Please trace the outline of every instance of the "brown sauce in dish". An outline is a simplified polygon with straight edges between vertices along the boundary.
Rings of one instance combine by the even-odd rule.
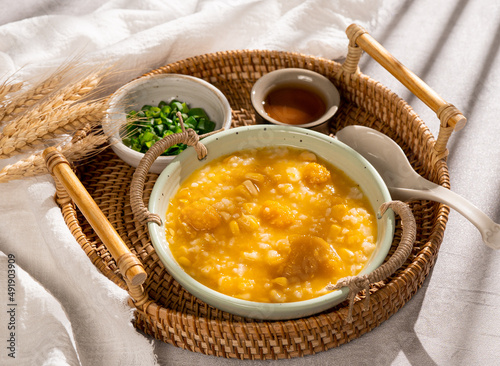
[[[322,98],[315,91],[296,85],[288,85],[278,87],[270,91],[266,97],[264,103],[264,111],[272,118],[283,123],[294,125],[306,124],[314,121],[320,118],[326,112],[326,105]]]

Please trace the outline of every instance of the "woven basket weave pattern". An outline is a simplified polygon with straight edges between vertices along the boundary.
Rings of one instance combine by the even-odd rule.
[[[309,355],[335,347],[350,341],[375,328],[401,308],[418,290],[434,264],[444,232],[448,216],[448,208],[435,202],[415,201],[410,204],[417,223],[417,236],[412,253],[404,265],[389,279],[371,286],[370,307],[364,310],[360,301],[364,296],[359,295],[353,309],[353,323],[343,321],[348,311],[346,302],[320,314],[302,319],[275,322],[246,319],[223,312],[205,304],[184,290],[166,271],[155,252],[148,235],[147,227],[134,220],[129,201],[130,183],[134,170],[114,155],[110,149],[77,169],[77,173],[92,196],[126,243],[143,264],[148,276],[144,288],[150,299],[144,310],[136,310],[135,326],[142,331],[168,343],[196,352],[224,357],[246,359],[279,359]],[[379,83],[362,74],[344,74],[339,63],[295,53],[264,51],[232,51],[194,57],[154,70],[149,74],[166,73],[182,73],[202,78],[218,87],[227,97],[233,110],[233,126],[250,125],[255,123],[249,96],[252,85],[261,75],[276,69],[288,67],[306,68],[323,74],[335,84],[341,94],[341,105],[329,127],[332,134],[346,125],[357,124],[368,126],[384,132],[402,146],[415,169],[423,176],[445,187],[450,186],[446,162],[437,159],[432,148],[435,141],[425,125],[406,102]],[[126,285],[109,253],[73,204],[69,202],[61,205],[67,225],[94,264],[109,278],[125,290]],[[146,204],[157,176],[149,173],[145,184],[144,197]],[[391,253],[392,253],[401,235],[399,220]]]

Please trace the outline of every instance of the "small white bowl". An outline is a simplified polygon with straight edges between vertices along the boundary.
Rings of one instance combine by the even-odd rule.
[[[379,214],[379,207],[383,203],[391,200],[388,189],[378,173],[365,158],[343,143],[322,133],[305,129],[287,126],[257,125],[235,128],[207,137],[202,141],[209,151],[207,157],[199,161],[195,149],[188,149],[177,157],[159,176],[152,191],[149,202],[149,211],[165,219],[170,199],[177,191],[181,183],[196,170],[213,160],[242,149],[259,148],[269,146],[287,146],[311,151],[343,171],[352,179],[359,184],[361,189],[366,195],[375,212]],[[273,320],[298,318],[311,315],[331,308],[346,299],[348,292],[346,287],[309,300],[286,303],[266,303],[243,300],[220,293],[200,283],[187,274],[174,258],[165,234],[165,226],[150,222],[148,228],[155,250],[167,270],[187,291],[207,303],[222,310],[238,315],[251,318]],[[361,274],[369,274],[382,264],[390,249],[394,233],[394,214],[390,210],[381,217],[377,215],[377,234],[376,247],[366,266],[362,269]]]
[[[132,110],[140,110],[145,104],[156,105],[161,101],[169,102],[174,99],[187,103],[190,108],[203,108],[211,120],[216,123],[215,130],[231,128],[231,108],[228,101],[222,92],[213,85],[201,79],[191,76],[179,74],[158,74],[140,77],[123,86],[112,95],[106,117],[103,123],[103,129],[105,134],[110,137],[111,147],[120,158],[133,167],[137,167],[144,154],[136,151],[123,144],[120,135],[121,126],[125,124],[127,113]],[[176,156],[160,156],[153,164],[149,171],[159,174]]]
[[[289,85],[302,86],[309,90],[315,91],[325,103],[326,110],[324,114],[316,120],[308,123],[292,126],[313,129],[322,132],[326,132],[327,128],[327,123],[334,115],[337,111],[340,103],[340,95],[337,89],[329,79],[322,75],[311,70],[296,68],[284,68],[267,73],[256,81],[252,88],[250,97],[252,105],[256,113],[256,120],[259,122],[268,122],[273,124],[290,126],[290,124],[284,123],[275,119],[268,115],[264,108],[266,97],[272,90],[281,86]]]

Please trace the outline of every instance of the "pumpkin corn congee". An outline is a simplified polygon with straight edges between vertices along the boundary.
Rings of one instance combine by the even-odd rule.
[[[375,215],[368,201],[355,183],[339,170],[321,161],[312,152],[285,147],[271,147],[241,151],[215,160],[193,173],[180,187],[170,202],[166,217],[166,233],[173,255],[186,272],[198,281],[219,292],[242,299],[261,302],[293,302],[324,295],[326,285],[348,275],[356,275],[366,263],[375,247],[376,229]]]

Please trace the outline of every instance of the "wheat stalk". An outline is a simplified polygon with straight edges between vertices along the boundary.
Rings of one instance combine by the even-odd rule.
[[[70,71],[74,74],[83,72],[78,69],[83,69],[83,66],[79,66],[77,62],[73,61],[69,61],[58,68],[48,77],[41,82],[32,86],[28,89],[19,93],[12,98],[2,103],[0,111],[0,123],[4,123],[12,120],[15,116],[20,114],[27,110],[34,105],[38,103],[49,95],[59,87],[60,87],[65,77]],[[1,99],[1,91],[0,93],[0,101]],[[14,74],[10,77],[13,78]]]
[[[54,91],[61,81],[62,77],[58,75],[47,79],[40,84],[29,89],[20,95],[15,97],[7,103],[5,105],[0,111],[0,123],[8,122],[18,115],[37,103],[53,91]]]
[[[77,83],[66,86],[46,100],[36,104],[25,113],[11,121],[5,127],[0,135],[0,158],[8,158],[21,152],[28,146],[35,141],[47,137],[52,137],[51,133],[81,118],[82,114],[77,112],[80,109],[93,109],[94,112],[98,112],[102,116],[104,105],[98,102],[91,107],[92,104],[84,103],[77,104],[73,107],[74,103],[94,91],[102,79],[102,75],[98,73],[93,73]],[[71,116],[72,111],[76,113],[76,119]],[[91,118],[89,113],[84,117]]]
[[[83,68],[75,69],[70,65],[61,69],[39,84],[26,91],[22,91],[11,97],[7,95],[21,90],[22,84],[3,83],[0,87],[0,109],[5,109],[0,116],[0,125],[4,117],[5,126],[0,134],[0,159],[10,157],[30,149],[33,153],[27,157],[7,166],[0,170],[0,183],[48,173],[42,154],[37,144],[55,144],[50,139],[57,137],[56,147],[71,161],[81,161],[97,154],[109,146],[108,138],[102,133],[102,129],[97,127],[106,112],[107,98],[97,98],[99,93],[106,94],[102,80],[112,75],[111,68]],[[73,134],[73,139],[67,142],[67,134]],[[64,74],[71,70],[71,80]],[[61,136],[66,136],[65,141],[61,140]],[[110,87],[108,80],[106,87]]]
[[[22,115],[18,117],[6,126],[2,132],[2,135],[9,137],[14,135],[16,131],[30,128],[40,116],[46,116],[51,114],[58,108],[68,103],[72,103],[81,99],[93,90],[103,78],[98,71],[85,77],[76,83],[67,85],[56,92],[48,98],[40,101],[34,105]]]
[[[6,95],[19,91],[22,87],[24,83],[22,82],[15,83],[11,83],[5,82],[4,84],[0,85],[0,101],[2,101]],[[1,107],[3,108],[4,103],[3,102],[0,106]],[[0,113],[2,113],[2,110],[0,110]],[[0,116],[0,120],[1,122],[1,118]]]
[[[33,148],[41,142],[51,139],[61,134],[67,134],[78,130],[88,124],[95,126],[100,123],[104,116],[106,105],[106,100],[95,101],[97,102],[81,103],[62,106],[49,116],[43,119],[35,128],[28,130],[26,134],[20,132],[11,137],[6,139],[5,146],[0,147],[0,151],[4,151],[13,145],[14,149],[7,155],[0,155],[0,158],[11,157],[28,149]]]
[[[48,173],[48,171],[43,158],[41,151],[40,153],[34,154],[25,159],[17,161],[18,162],[5,166],[0,172],[0,183],[4,183],[10,181],[24,178]]]
[[[70,161],[74,162],[83,160],[103,151],[105,148],[109,147],[108,137],[99,131],[97,132],[93,132],[84,137],[76,142],[72,142],[66,145],[61,151]]]
[[[48,130],[49,133],[56,134],[68,133],[69,132],[81,129],[85,125],[89,124],[93,126],[101,122],[105,114],[108,100],[104,99],[103,100],[95,101],[88,103],[81,103],[72,105],[61,109],[61,115],[51,126]]]
[[[107,144],[108,138],[98,130],[84,135],[78,139],[74,139],[69,142],[57,144],[56,147],[70,161],[74,162],[88,158],[100,152]],[[41,151],[21,160],[6,166],[0,171],[0,183],[46,174],[48,174],[48,170]]]
[[[100,100],[94,102],[66,105],[59,108],[50,116],[50,120],[45,124],[43,119],[36,127],[36,129],[29,130],[25,133],[21,131],[8,138],[4,138],[4,145],[0,147],[0,151],[9,151],[9,154],[0,154],[0,158],[8,158],[25,152],[31,149],[35,149],[42,143],[46,142],[47,140],[57,138],[59,135],[71,133],[80,129],[86,125],[97,126],[101,121],[105,114],[105,109],[107,105],[106,100]]]

